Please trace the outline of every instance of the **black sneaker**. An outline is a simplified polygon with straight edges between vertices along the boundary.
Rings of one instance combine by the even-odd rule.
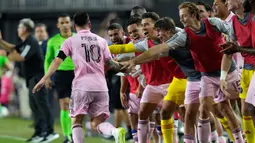
[[[40,142],[44,139],[44,137],[42,133],[34,133],[31,138],[26,141],[27,142],[39,143]]]
[[[48,143],[52,141],[57,139],[58,137],[59,139],[59,134],[52,132],[47,132],[45,136],[44,135],[44,139],[40,142],[43,143]]]

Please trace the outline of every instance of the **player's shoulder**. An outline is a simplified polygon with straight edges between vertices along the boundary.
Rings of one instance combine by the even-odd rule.
[[[146,42],[147,44],[148,39],[146,38],[142,38],[140,39],[135,41],[133,44],[141,44]]]
[[[179,27],[175,27],[175,30],[178,32],[182,31],[183,29]]]
[[[62,36],[58,33],[52,36],[52,37],[48,39],[48,43],[49,43],[53,42],[57,40]]]
[[[224,21],[217,17],[211,17],[207,18],[208,20],[211,24],[214,23],[221,23],[219,22],[226,23]]]
[[[94,37],[94,40],[107,43],[107,41],[102,37],[95,33],[91,32],[89,33],[88,34],[92,37]]]

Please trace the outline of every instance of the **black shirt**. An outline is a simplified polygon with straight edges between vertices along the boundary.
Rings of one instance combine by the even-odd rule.
[[[36,75],[43,75],[44,73],[44,65],[43,56],[39,45],[36,39],[31,35],[29,36],[28,36],[26,40],[21,43],[17,45],[16,45],[15,49],[16,49],[18,53],[20,53],[21,56],[24,57],[25,61],[22,63],[23,65],[26,79],[28,79]]]

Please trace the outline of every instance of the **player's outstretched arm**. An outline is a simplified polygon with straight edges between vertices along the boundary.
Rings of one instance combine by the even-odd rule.
[[[169,47],[166,43],[162,43],[164,44],[157,45],[151,48],[144,52],[140,55],[136,57],[133,59],[132,60],[136,65],[141,64],[152,61],[153,60],[159,59],[163,53],[164,53],[168,52],[169,48]]]
[[[112,70],[116,72],[121,72],[121,68],[122,66],[117,62],[112,59],[111,59],[107,61],[106,61],[105,65],[107,70]]]
[[[6,50],[10,52],[11,51],[15,48],[15,45],[7,42],[8,41],[3,40],[2,35],[0,30],[0,47],[5,49]]]
[[[231,42],[227,42],[225,43],[221,45],[220,45],[223,49],[221,52],[225,54],[232,54],[238,52],[244,53],[252,55],[255,55],[255,49],[251,47],[246,47],[240,46],[235,43]]]
[[[133,43],[128,43],[130,44],[120,44],[112,45],[108,46],[111,53],[114,54],[131,53],[136,52],[142,52],[138,50],[137,50],[134,45]]]
[[[62,58],[56,57],[51,64],[47,72],[41,80],[37,83],[33,89],[33,93],[34,93],[40,90],[44,85],[46,80],[50,78],[52,75],[59,67],[63,61],[63,60]]]

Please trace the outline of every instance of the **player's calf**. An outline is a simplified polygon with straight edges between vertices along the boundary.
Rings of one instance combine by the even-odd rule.
[[[73,141],[76,143],[83,143],[84,141],[84,133],[82,125],[82,120],[83,122],[84,115],[78,115],[73,118],[72,119],[72,129]]]
[[[209,142],[210,132],[211,134],[210,119],[209,121],[210,114],[213,98],[212,96],[208,96],[206,97],[200,97],[200,109],[199,107],[200,114],[198,122],[198,138],[200,143],[207,143]]]
[[[229,122],[229,125],[232,130],[232,133],[234,137],[236,143],[237,142],[243,143],[244,141],[242,135],[242,134],[238,120],[235,115],[234,112],[234,111],[230,105],[229,100],[224,100],[226,101],[221,102],[218,104],[219,108],[227,119],[232,122]]]

